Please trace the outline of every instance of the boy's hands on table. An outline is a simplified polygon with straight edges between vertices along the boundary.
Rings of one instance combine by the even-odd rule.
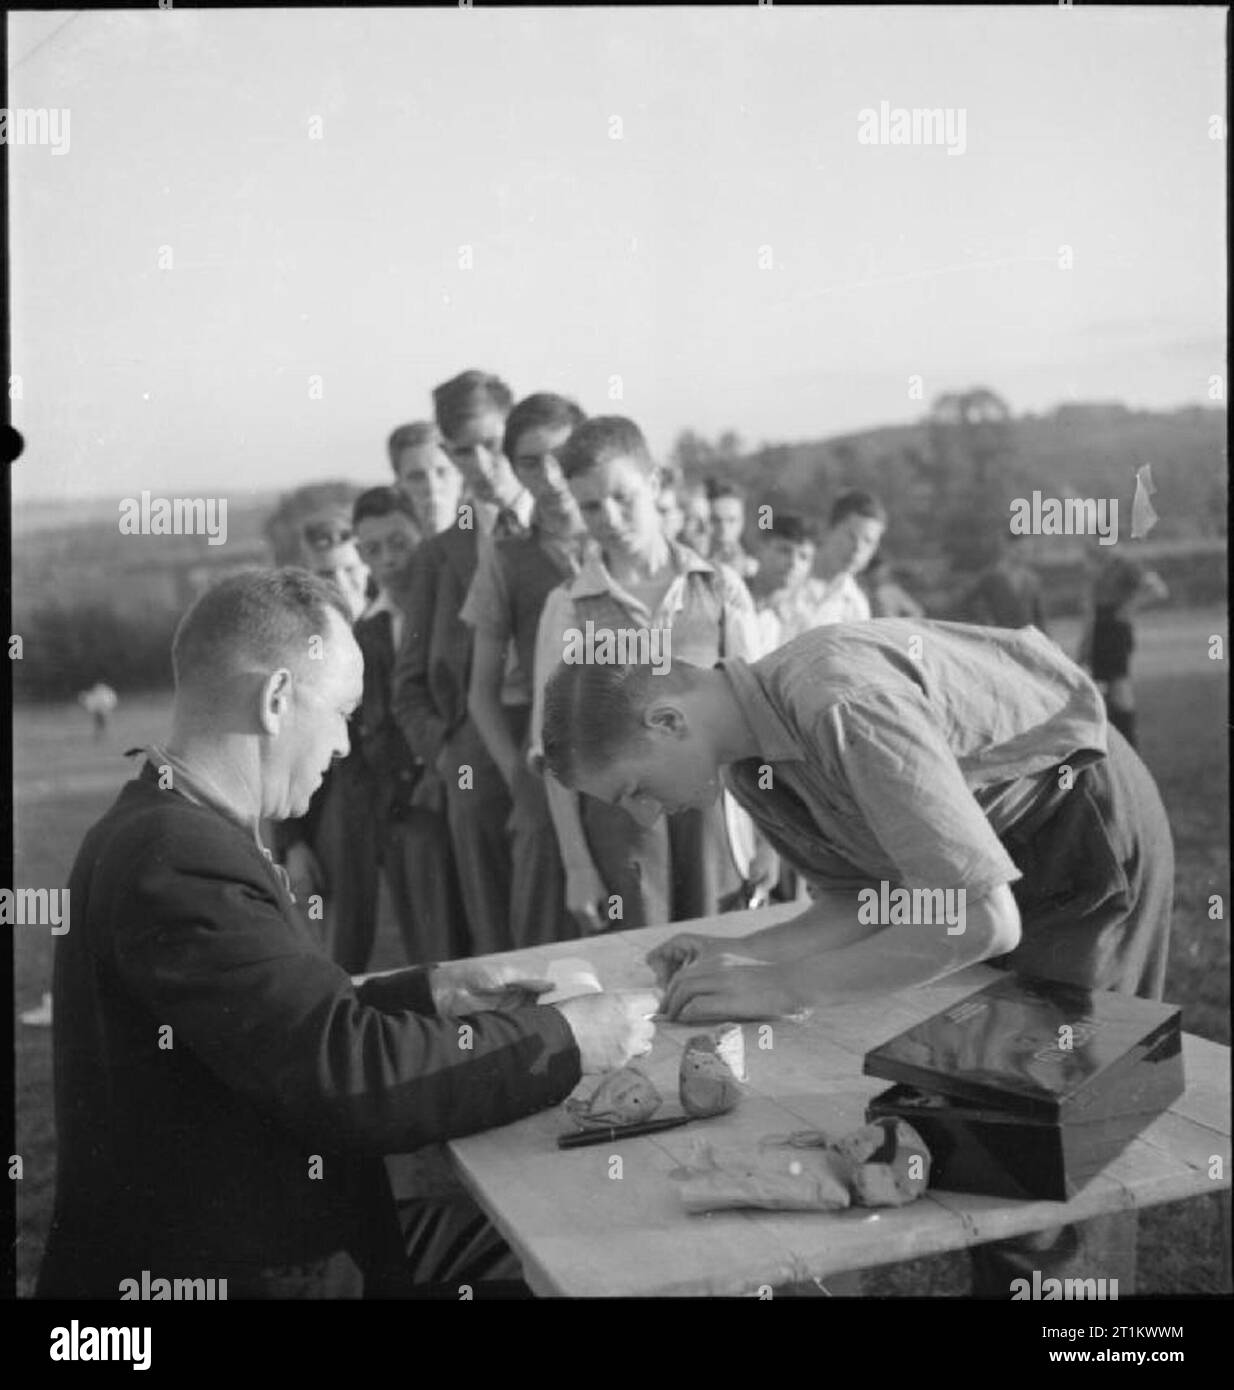
[[[789,967],[723,949],[727,943],[710,938],[700,938],[714,948],[685,959],[668,977],[661,1008],[664,1017],[675,1022],[692,1023],[781,1018],[802,1012],[807,1003],[794,987]],[[652,963],[654,952],[647,958],[659,974],[666,957]],[[675,937],[657,951],[674,946],[680,939]]]

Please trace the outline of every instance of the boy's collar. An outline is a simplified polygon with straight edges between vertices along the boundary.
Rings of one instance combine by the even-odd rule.
[[[603,562],[601,548],[597,545],[592,547],[585,556],[578,575],[574,578],[569,592],[572,598],[591,597],[611,593],[616,584]],[[690,548],[675,541],[667,542],[674,570],[678,576],[691,573],[715,573],[715,567]]]
[[[770,762],[803,761],[803,750],[789,727],[768,699],[756,672],[745,660],[731,656],[716,663],[715,668],[723,673],[729,681],[731,692],[759,742],[758,759]]]

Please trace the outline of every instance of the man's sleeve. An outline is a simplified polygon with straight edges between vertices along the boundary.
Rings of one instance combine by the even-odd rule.
[[[830,778],[846,789],[887,858],[897,866],[903,886],[911,888],[963,888],[974,900],[1022,876],[971,792],[924,696],[917,690],[864,689],[858,699],[837,703],[818,717],[814,733]]]
[[[437,566],[432,552],[421,546],[413,554],[410,566],[407,604],[405,613],[403,640],[395,660],[392,688],[392,712],[411,749],[430,769],[434,767],[448,732],[446,724],[434,707],[428,680],[428,667],[435,610]]]
[[[228,1087],[310,1142],[348,1151],[382,1154],[406,1151],[514,1121],[562,1100],[580,1079],[578,1050],[566,1020],[551,1006],[480,1014],[444,1021],[396,1006],[423,997],[427,981],[405,980],[357,992],[346,972],[310,946],[281,913],[274,885],[260,861],[236,854],[221,864],[216,840],[203,843],[197,826],[147,844],[130,890],[117,905],[115,956],[121,979],[158,1025],[170,1025],[175,1047],[188,1049]],[[394,1010],[367,1003],[384,993]]]
[[[542,611],[537,631],[533,677],[533,700],[530,724],[528,757],[538,759],[543,753],[542,738],[545,688],[549,679],[562,660],[565,630],[575,625],[574,606],[569,593],[571,580],[549,593]]]

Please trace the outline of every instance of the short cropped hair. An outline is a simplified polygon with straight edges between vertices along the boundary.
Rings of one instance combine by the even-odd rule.
[[[729,480],[711,478],[706,481],[706,496],[710,502],[726,498],[734,498],[743,503],[746,501],[746,495],[743,489]]]
[[[440,434],[435,421],[418,421],[399,426],[391,434],[387,442],[387,451],[392,469],[398,474],[400,453],[409,448],[420,448],[431,445],[438,446],[442,443]]]
[[[452,438],[469,419],[483,411],[494,410],[504,418],[509,414],[514,402],[513,394],[508,386],[496,375],[472,369],[465,371],[434,388],[432,395],[437,426],[447,439]]]
[[[771,525],[764,533],[764,539],[776,538],[788,541],[794,544],[816,543],[817,539],[816,527],[812,519],[798,513],[771,508]]]
[[[381,486],[368,489],[357,498],[352,510],[352,524],[355,528],[363,519],[384,517],[397,512],[407,517],[418,530],[419,524],[412,503],[401,488]]]
[[[571,787],[584,769],[604,767],[614,756],[645,735],[644,712],[656,696],[688,688],[700,668],[676,659],[668,671],[658,675],[650,663],[608,664],[560,663],[546,684],[542,738],[545,766],[564,786]]]
[[[286,567],[275,569],[251,569],[226,577],[204,592],[183,616],[172,641],[172,664],[177,691],[189,686],[215,687],[230,675],[246,671],[271,672],[283,666],[296,667],[308,656],[312,637],[325,637],[331,610],[350,628],[350,616],[340,594],[326,581],[299,567]]]
[[[852,489],[839,494],[832,507],[828,524],[834,527],[842,522],[850,515],[876,520],[885,527],[888,519],[886,511],[880,500],[872,494],[858,489]]]
[[[649,477],[655,473],[655,465],[641,430],[631,419],[619,416],[592,417],[579,425],[556,456],[563,474],[567,479],[580,475],[617,457],[631,457]]]
[[[513,460],[521,435],[533,428],[567,428],[573,432],[585,419],[584,411],[572,400],[558,394],[543,392],[530,395],[520,400],[507,417],[503,442],[503,451],[507,459]]]

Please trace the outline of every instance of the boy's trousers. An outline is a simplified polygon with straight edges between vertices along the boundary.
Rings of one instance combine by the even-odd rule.
[[[1076,773],[1073,787],[1059,801],[1002,837],[1024,877],[1012,886],[1021,913],[1022,939],[1016,950],[991,964],[1019,972],[1158,1000],[1163,995],[1175,874],[1172,837],[1155,781],[1116,728],[1108,728],[1109,757]],[[1137,1213],[1130,1211],[976,1247],[971,1251],[974,1296],[1010,1298],[1012,1281],[1039,1271],[1043,1278],[1118,1278],[1120,1294],[1134,1293]]]

